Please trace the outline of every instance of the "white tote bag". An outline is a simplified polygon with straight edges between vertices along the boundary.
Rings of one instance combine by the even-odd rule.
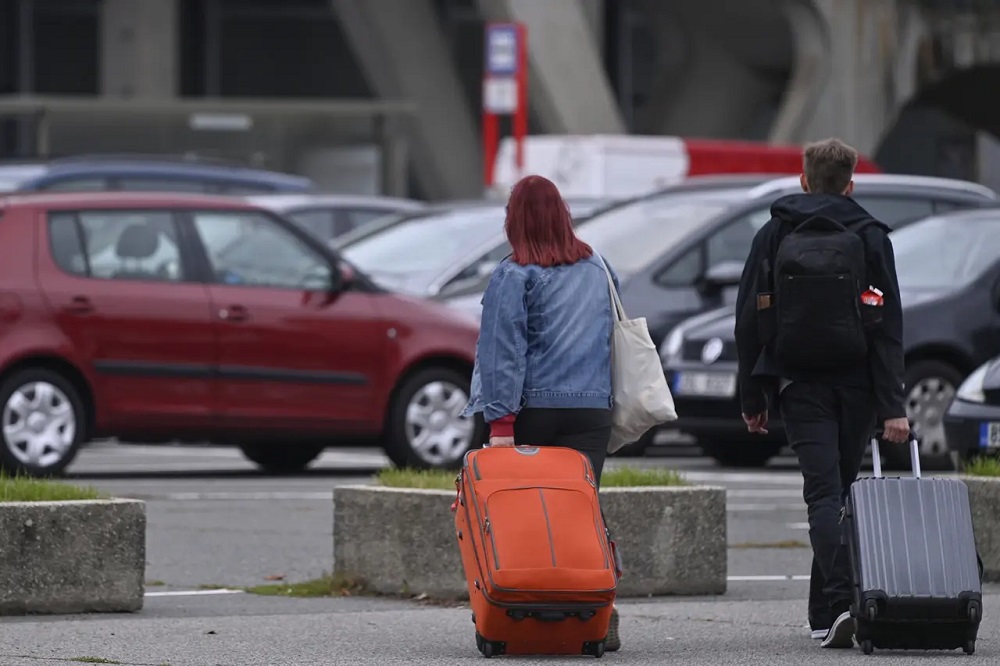
[[[611,274],[601,256],[600,258],[607,277],[613,313],[613,328],[611,342],[612,397],[613,401],[612,414],[613,426],[607,452],[613,453],[625,446],[638,440],[653,427],[677,419],[674,401],[665,377],[658,352],[649,335],[646,318],[627,319]]]

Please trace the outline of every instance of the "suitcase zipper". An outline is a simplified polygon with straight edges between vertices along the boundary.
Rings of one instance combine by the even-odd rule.
[[[499,570],[500,566],[495,538],[491,528],[491,523],[487,507],[484,506],[485,521],[483,525],[484,539],[488,536],[495,562],[495,568]]]
[[[545,501],[544,492],[543,488],[538,489],[542,509],[545,520],[550,549],[551,560],[553,568],[557,567],[556,555],[554,545],[551,524]]]

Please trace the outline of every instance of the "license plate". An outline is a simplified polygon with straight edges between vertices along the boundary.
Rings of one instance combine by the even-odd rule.
[[[980,430],[980,448],[1000,448],[1000,423],[993,422],[991,423],[982,423]]]
[[[728,398],[734,397],[736,393],[736,375],[731,373],[683,372],[677,374],[674,381],[674,393],[680,395]]]

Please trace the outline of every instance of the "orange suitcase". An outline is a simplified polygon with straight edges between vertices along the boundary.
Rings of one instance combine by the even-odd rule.
[[[455,525],[470,597],[478,649],[484,655],[603,655],[621,567],[614,542],[610,539],[599,504],[592,466],[586,455],[565,447],[517,447],[484,448],[467,452],[456,482],[458,496],[454,502]]]

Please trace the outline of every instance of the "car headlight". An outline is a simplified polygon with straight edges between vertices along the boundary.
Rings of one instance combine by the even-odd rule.
[[[674,328],[660,346],[660,354],[661,360],[665,362],[680,353],[684,339],[683,332],[679,326]]]
[[[976,403],[985,403],[984,386],[984,381],[991,363],[986,363],[977,369],[963,381],[956,394],[956,398],[965,402]]]

